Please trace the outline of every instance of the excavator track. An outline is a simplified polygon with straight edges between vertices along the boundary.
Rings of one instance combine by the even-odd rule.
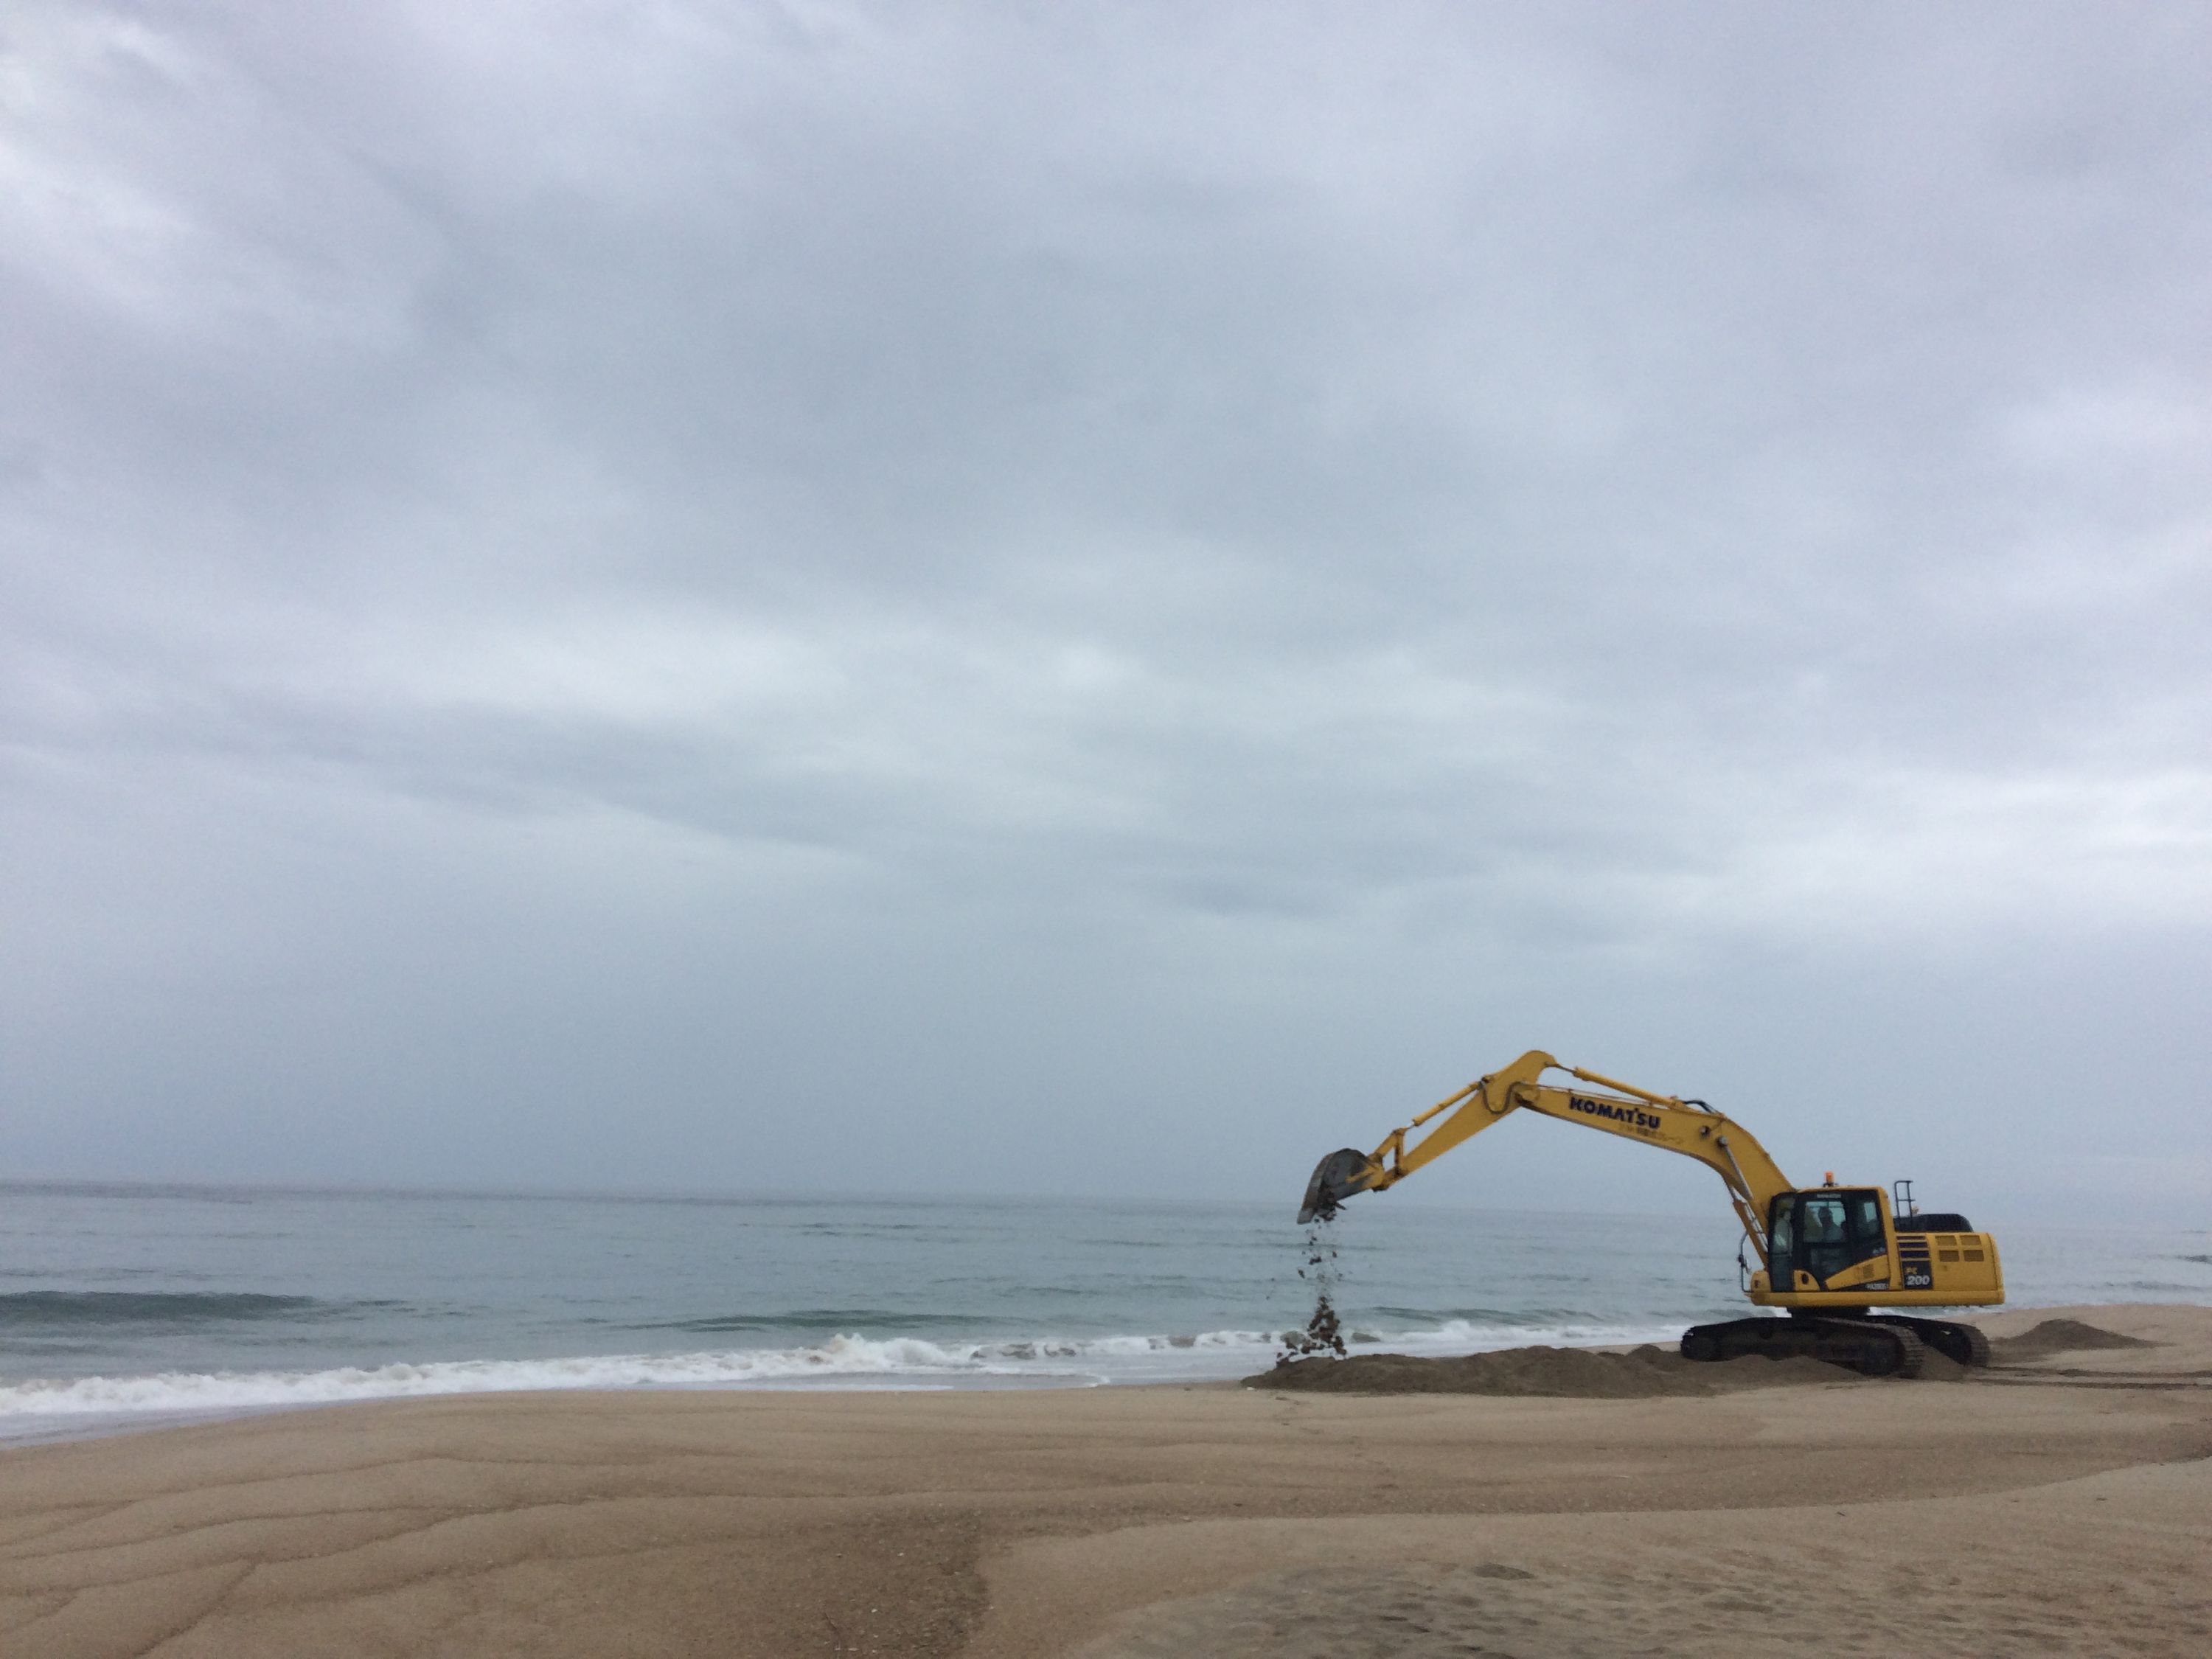
[[[1820,1316],[1754,1317],[1693,1327],[1680,1340],[1680,1352],[1693,1361],[1716,1361],[1753,1356],[1773,1358],[1806,1357],[1838,1364],[1870,1376],[1915,1377],[1920,1373],[1927,1348],[1911,1323]]]
[[[1979,1328],[1963,1322],[1885,1314],[1869,1316],[1877,1322],[1911,1330],[1926,1347],[1964,1366],[1986,1368],[1990,1363],[1990,1340]]]

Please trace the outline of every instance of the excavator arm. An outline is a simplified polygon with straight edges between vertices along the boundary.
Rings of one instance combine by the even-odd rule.
[[[1745,1232],[1763,1258],[1767,1251],[1766,1219],[1773,1197],[1795,1189],[1753,1134],[1702,1102],[1654,1093],[1580,1068],[1565,1066],[1545,1052],[1529,1051],[1505,1068],[1479,1079],[1395,1129],[1370,1155],[1346,1148],[1323,1158],[1310,1181],[1300,1216],[1301,1223],[1329,1217],[1346,1199],[1358,1193],[1386,1188],[1517,1109],[1526,1109],[1691,1157],[1715,1170],[1723,1182]],[[1590,1088],[1575,1089],[1540,1081],[1549,1071],[1561,1071]],[[1435,1126],[1409,1145],[1407,1135],[1433,1122]]]

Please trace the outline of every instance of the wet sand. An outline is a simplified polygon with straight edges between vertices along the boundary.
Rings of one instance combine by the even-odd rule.
[[[1695,1398],[1292,1394],[1218,1386],[1057,1392],[537,1395],[395,1402],[0,1452],[0,1651],[15,1659],[128,1655],[964,1655],[992,1659],[1371,1655],[1889,1654],[1909,1650],[2197,1656],[2212,1650],[2212,1310],[2137,1307],[2063,1311],[2147,1347],[2012,1347],[1992,1374],[1946,1382],[1799,1381]],[[1993,1337],[2019,1336],[2057,1310],[1985,1320]]]

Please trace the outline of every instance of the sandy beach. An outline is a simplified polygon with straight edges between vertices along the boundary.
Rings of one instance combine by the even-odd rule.
[[[355,1406],[0,1453],[0,1648],[12,1659],[108,1659],[108,1656],[582,1655],[1267,1656],[1884,1654],[1909,1650],[2191,1656],[2212,1649],[2212,1310],[2135,1307],[2012,1312],[1983,1322],[2002,1350],[1989,1375],[1909,1382],[1830,1378],[1651,1398],[1293,1393],[1231,1385],[1024,1392],[538,1394]],[[2143,1345],[2086,1348],[2002,1342],[2062,1316]]]

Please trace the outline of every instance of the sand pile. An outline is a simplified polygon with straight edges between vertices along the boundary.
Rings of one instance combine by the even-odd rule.
[[[2156,1346],[2144,1340],[2103,1329],[2076,1320],[2064,1317],[2045,1320],[2018,1336],[1991,1340],[1993,1358],[2008,1361],[2039,1358],[2063,1352],[2091,1350],[2135,1349]]]
[[[1923,1382],[1936,1381],[1963,1381],[1974,1374],[1972,1369],[1953,1359],[1929,1346],[1924,1349],[1921,1367],[1916,1380]]]
[[[1359,1394],[1430,1393],[1559,1397],[1630,1398],[1711,1395],[1729,1390],[1790,1383],[1863,1381],[1844,1369],[1809,1358],[1769,1359],[1754,1356],[1719,1363],[1699,1363],[1648,1344],[1626,1353],[1537,1346],[1444,1359],[1390,1354],[1355,1356],[1348,1358],[1291,1358],[1279,1363],[1272,1370],[1243,1380],[1244,1387]]]

